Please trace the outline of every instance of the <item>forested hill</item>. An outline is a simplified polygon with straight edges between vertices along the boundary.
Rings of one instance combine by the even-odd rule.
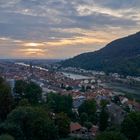
[[[78,55],[73,58],[61,62],[61,66],[63,67],[67,67],[69,66],[73,67],[77,67],[89,70],[95,70],[109,72],[115,72],[126,75],[131,75],[140,76],[140,32],[137,33],[114,41],[113,41],[105,46],[105,47],[97,51],[93,52],[86,53]]]

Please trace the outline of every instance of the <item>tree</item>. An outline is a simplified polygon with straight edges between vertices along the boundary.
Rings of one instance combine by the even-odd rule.
[[[83,92],[87,91],[86,90],[85,86],[83,84],[80,91]]]
[[[66,90],[68,91],[74,89],[70,86],[66,87]]]
[[[103,108],[101,111],[99,118],[99,127],[101,131],[103,131],[107,128],[108,124],[108,120],[109,116],[107,111]]]
[[[136,140],[140,135],[140,112],[133,112],[131,113],[126,117],[122,123],[121,128],[121,130],[128,139],[131,139]]]
[[[80,116],[80,121],[83,126],[84,122],[87,122],[88,121],[88,117],[87,113],[85,113],[83,112]]]
[[[105,108],[108,103],[110,102],[104,99],[102,100],[101,100],[100,104],[101,108]]]
[[[21,99],[25,98],[28,99],[29,103],[34,104],[38,103],[41,99],[42,94],[42,90],[40,86],[33,82],[29,82],[29,83],[25,81],[21,80],[17,81],[16,80],[15,88],[14,90],[16,94],[16,97],[15,97],[17,101],[17,104]]]
[[[0,118],[2,121],[6,119],[4,118],[6,118],[8,113],[12,110],[13,100],[11,92],[11,89],[9,85],[1,78],[0,83]]]
[[[113,102],[119,105],[121,102],[119,96],[114,96],[112,100]]]
[[[32,140],[50,140],[54,139],[53,140],[57,139],[58,135],[57,130],[53,122],[48,116],[47,112],[40,108],[26,107],[20,107],[14,110],[9,114],[5,123],[4,126],[11,126],[10,130],[11,129],[14,130],[14,135],[13,133],[12,135],[18,140],[25,140],[23,139]],[[3,127],[0,128],[4,131],[6,131]],[[17,130],[13,129],[15,127],[17,127]],[[8,129],[7,129],[7,133],[9,132]],[[11,134],[13,132],[11,131],[10,131]],[[15,131],[17,132],[16,134]],[[18,138],[17,136],[18,134]]]
[[[140,140],[140,136],[136,139],[139,140]]]
[[[63,112],[69,115],[71,115],[72,111],[72,97],[70,95],[66,96],[68,95],[63,95],[51,93],[49,95],[48,93],[47,102],[47,103],[49,107],[53,112],[58,113]]]
[[[4,83],[5,82],[3,78],[1,76],[0,78],[0,84]]]
[[[0,140],[14,140],[14,138],[12,136],[8,135],[1,135],[0,138]]]
[[[70,118],[72,122],[76,122],[79,121],[79,114],[75,111],[73,111],[70,116]]]
[[[20,126],[14,123],[5,122],[5,123],[0,124],[0,132],[1,136],[3,134],[11,134],[9,135],[14,136],[15,139],[18,140],[25,140],[25,138],[21,129]]]
[[[104,132],[98,135],[97,136],[95,140],[127,140],[124,135],[119,132],[115,132],[114,130],[114,132],[112,131],[108,132]]]
[[[96,107],[96,103],[95,100],[91,99],[93,100],[87,100],[79,107],[78,111],[80,115],[80,117],[82,113],[86,113],[88,115],[89,121],[93,122],[95,118]]]
[[[90,122],[85,122],[84,125],[88,130],[89,131],[92,127],[92,123]]]
[[[30,104],[28,100],[29,99],[24,99],[24,98],[20,100],[18,106],[30,106]]]
[[[67,137],[70,132],[70,120],[68,116],[64,113],[59,113],[58,115],[57,113],[56,120],[56,124],[58,128],[59,136],[62,137]]]
[[[25,90],[25,98],[27,98],[30,103],[33,104],[38,103],[41,99],[42,94],[42,90],[41,87],[36,84],[32,82],[30,82],[27,86]]]
[[[18,93],[19,98],[23,98],[21,97],[25,95],[24,94],[27,84],[27,82],[22,80],[18,80],[15,82],[15,86],[14,91],[16,93]]]

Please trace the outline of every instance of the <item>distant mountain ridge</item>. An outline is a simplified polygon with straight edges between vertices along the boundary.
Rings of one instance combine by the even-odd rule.
[[[67,60],[61,62],[61,66],[64,67],[77,67],[85,69],[90,70],[104,71],[108,73],[111,72],[116,72],[120,74],[127,75],[129,75],[140,76],[140,32],[137,33],[114,41],[113,41],[105,46],[105,47],[99,50],[94,52],[84,53]]]

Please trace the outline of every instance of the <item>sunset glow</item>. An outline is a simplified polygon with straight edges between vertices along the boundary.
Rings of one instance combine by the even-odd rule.
[[[129,0],[125,1],[119,0],[98,0],[100,1],[94,0],[54,0],[56,1],[50,0],[51,1],[43,0],[2,0],[0,4],[0,56],[2,58],[26,58],[30,57],[45,58],[58,58],[60,59],[69,58],[81,53],[98,50],[98,49],[102,48],[111,41],[121,37],[127,36],[129,34],[133,34],[139,31],[140,23],[140,0]]]
[[[25,43],[24,46],[27,47],[35,47],[40,46],[44,46],[44,44],[40,43],[36,43],[33,42],[29,43]]]

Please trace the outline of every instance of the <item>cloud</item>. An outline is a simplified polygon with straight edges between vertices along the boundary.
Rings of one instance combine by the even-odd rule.
[[[70,0],[72,1],[64,0],[0,0],[0,43],[0,56],[3,57],[33,57],[36,53],[38,58],[52,58],[69,57],[83,52],[92,51],[99,49],[112,40],[135,32],[139,30],[140,22],[140,1],[138,0],[98,0]],[[62,51],[64,54],[60,54]]]

